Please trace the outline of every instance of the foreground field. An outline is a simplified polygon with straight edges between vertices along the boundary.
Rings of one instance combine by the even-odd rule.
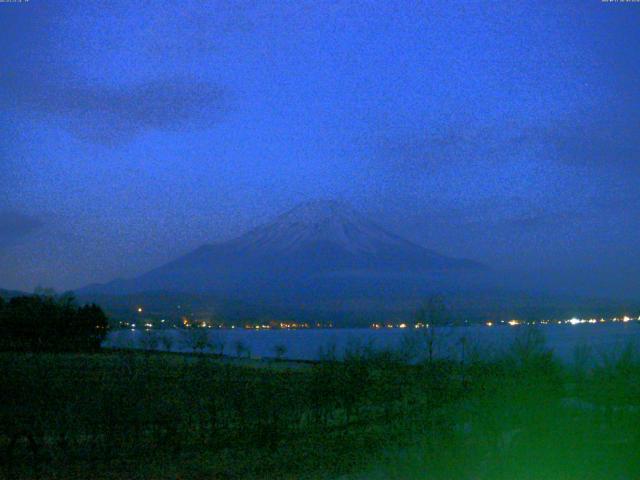
[[[408,366],[399,355],[354,348],[343,362],[325,361],[315,364],[229,362],[209,356],[115,352],[89,355],[1,353],[0,447],[3,457],[1,475],[11,478],[298,479],[369,478],[402,479],[425,478],[443,479],[638,478],[640,468],[640,361],[631,349],[598,361],[580,350],[572,367],[555,362],[535,331],[529,331],[516,341],[510,350],[497,357],[486,354],[459,362],[431,362]]]

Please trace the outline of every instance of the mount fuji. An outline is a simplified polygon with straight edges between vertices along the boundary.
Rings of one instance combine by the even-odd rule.
[[[171,262],[133,279],[116,280],[106,284],[87,287],[84,292],[107,294],[127,294],[155,291],[193,293],[209,293],[239,298],[277,298],[297,301],[304,297],[323,295],[342,295],[364,283],[369,287],[373,278],[377,285],[384,284],[393,279],[418,278],[422,280],[445,276],[459,277],[486,270],[484,266],[471,260],[451,258],[432,251],[387,231],[345,204],[335,201],[312,201],[301,204],[277,217],[272,221],[229,241],[205,245]]]

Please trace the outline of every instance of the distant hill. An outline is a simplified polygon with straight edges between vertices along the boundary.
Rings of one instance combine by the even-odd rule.
[[[5,299],[8,299],[19,296],[31,295],[28,293],[19,291],[11,290],[0,289],[0,297],[1,297]]]

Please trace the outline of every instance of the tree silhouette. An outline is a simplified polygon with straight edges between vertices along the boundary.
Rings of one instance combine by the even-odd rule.
[[[450,315],[442,296],[438,295],[432,295],[419,307],[416,313],[416,323],[421,323],[424,327],[424,340],[427,352],[427,358],[429,362],[433,361],[441,327],[447,324],[450,320]]]
[[[274,352],[277,360],[282,360],[282,359],[286,353],[287,349],[285,345],[281,344],[279,344],[274,347]]]
[[[108,319],[100,307],[94,304],[77,307],[74,296],[67,294],[59,297],[38,295],[14,297],[0,309],[0,334],[4,349],[36,351],[90,351],[99,349],[108,331]]]

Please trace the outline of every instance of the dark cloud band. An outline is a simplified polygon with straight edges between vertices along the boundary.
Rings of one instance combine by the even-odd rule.
[[[116,144],[125,142],[148,130],[161,129],[177,130],[187,128],[205,128],[217,123],[230,106],[229,92],[226,88],[209,83],[182,79],[172,79],[125,86],[107,87],[83,84],[76,79],[51,82],[24,81],[24,77],[4,80],[4,87],[11,95],[4,100],[15,108],[28,110],[35,113],[61,117],[65,126],[80,138],[102,144]]]

